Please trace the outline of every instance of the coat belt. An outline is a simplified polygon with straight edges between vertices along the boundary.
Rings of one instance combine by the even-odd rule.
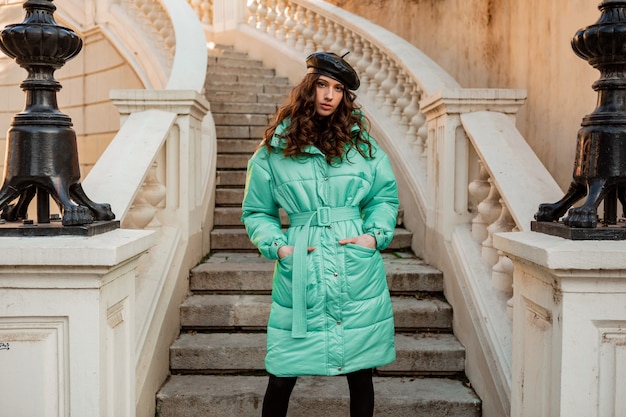
[[[311,226],[329,226],[334,223],[351,220],[361,219],[361,213],[358,207],[320,207],[315,211],[300,213],[294,213],[289,216],[290,222],[290,227],[304,226],[296,233],[295,239],[293,265],[292,290],[293,307],[292,330],[292,338],[305,338],[307,331],[306,302],[307,264],[307,254],[309,231]]]

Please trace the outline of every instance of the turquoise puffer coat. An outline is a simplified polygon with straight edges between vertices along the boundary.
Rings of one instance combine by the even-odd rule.
[[[338,165],[328,164],[321,151],[311,145],[306,151],[310,156],[299,158],[285,158],[282,153],[283,141],[278,137],[286,127],[285,122],[278,127],[271,143],[275,150],[269,153],[266,147],[260,148],[249,161],[242,217],[251,240],[265,257],[276,260],[273,282],[272,303],[267,332],[267,351],[265,363],[268,372],[277,376],[336,375],[385,365],[395,360],[393,315],[384,267],[380,251],[388,246],[393,236],[399,202],[395,178],[387,156],[370,137],[374,150],[374,158],[364,158],[353,148],[348,154],[348,160]],[[375,236],[377,248],[372,249],[354,244],[340,245],[338,240],[357,236],[365,233]],[[295,253],[279,260],[277,250],[284,245],[295,245]],[[284,233],[279,216],[279,206],[290,215],[290,226]],[[306,247],[311,245],[315,250],[307,254]]]

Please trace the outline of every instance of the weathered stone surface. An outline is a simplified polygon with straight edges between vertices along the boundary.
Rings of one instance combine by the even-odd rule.
[[[207,294],[203,295],[193,295],[187,298],[181,306],[181,325],[190,328],[215,328],[219,327],[232,328],[265,328],[269,314],[271,299],[270,295],[230,294]],[[415,297],[392,297],[396,329],[409,331],[430,329],[443,330],[449,330],[451,326],[452,310],[448,304],[438,299],[419,299]]]
[[[198,375],[180,376],[174,375],[170,379],[157,396],[157,412],[160,417],[259,417],[268,377],[260,376],[210,376]],[[378,377],[374,379],[374,387],[376,394],[375,416],[380,417],[413,417],[417,416],[440,417],[479,417],[481,413],[480,401],[472,391],[461,382],[449,379],[439,378],[435,379]],[[300,377],[294,389],[288,412],[288,417],[314,417],[345,416],[349,414],[349,395],[346,380],[342,377]]]
[[[172,371],[177,372],[200,371],[204,372],[237,371],[263,371],[266,343],[266,333],[199,333],[191,332],[182,334],[170,348],[170,364]],[[397,359],[394,363],[378,369],[383,373],[417,374],[421,375],[432,374],[436,375],[457,373],[464,370],[464,348],[452,334],[417,333],[419,334],[396,334]]]

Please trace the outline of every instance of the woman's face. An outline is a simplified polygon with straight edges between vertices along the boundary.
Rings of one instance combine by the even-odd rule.
[[[320,75],[316,83],[315,109],[317,114],[322,117],[330,116],[338,107],[342,100],[344,92],[344,86],[339,82],[327,76]]]

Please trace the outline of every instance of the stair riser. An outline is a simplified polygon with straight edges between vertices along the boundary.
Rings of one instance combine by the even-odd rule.
[[[241,207],[216,207],[214,213],[214,224],[216,227],[227,226],[234,226],[243,227],[243,223],[241,221]],[[284,227],[287,227],[289,223],[288,217],[281,209],[281,222]]]
[[[211,305],[182,305],[181,310],[181,325],[186,328],[193,329],[237,328],[248,329],[265,329],[270,309],[269,296],[267,302],[255,304]],[[417,305],[412,308],[394,308],[395,325],[398,330],[407,330],[411,331],[430,330],[449,331],[451,327],[451,309],[442,310],[434,306],[424,303],[424,305]]]
[[[259,417],[267,382],[267,377],[215,377],[211,380],[198,380],[194,378],[181,383],[182,376],[173,376],[169,384],[173,386],[166,392],[160,392],[157,398],[157,412],[160,417]],[[379,417],[413,417],[417,416],[440,417],[481,417],[480,401],[466,388],[456,381],[432,381],[417,379],[374,378],[374,390],[376,394],[375,415]],[[343,417],[349,415],[349,393],[345,376],[323,378],[317,377],[303,377],[298,379],[289,403],[288,417],[321,417],[336,416]]]
[[[246,153],[247,154],[218,154],[217,159],[217,169],[246,169],[248,162],[250,158],[250,155]]]
[[[217,139],[217,148],[218,154],[240,154],[244,153],[248,155],[248,158],[250,158],[259,145],[261,141],[258,139]],[[239,185],[244,185],[245,181],[245,176],[244,179]]]
[[[209,56],[207,63],[209,69],[208,72],[215,71],[222,71],[226,68],[234,67],[241,68],[257,68],[262,67],[262,62],[258,60],[254,60],[250,58],[243,54],[236,55],[232,53],[231,55],[213,56]]]
[[[242,170],[240,171],[217,171],[216,186],[242,186],[245,184],[246,172]]]
[[[275,104],[283,100],[283,96],[278,94],[242,92],[218,91],[208,92],[206,95],[210,102],[217,101],[221,102],[244,103],[258,103]]]
[[[214,119],[216,126],[260,126],[267,127],[270,118],[266,115],[252,114],[215,114]]]
[[[216,58],[225,57],[239,59],[249,59],[248,54],[244,52],[235,51],[232,46],[223,45],[218,48],[212,48],[208,49],[208,53],[209,59]]]
[[[264,361],[266,350],[266,335],[258,333],[247,334],[243,333],[229,333],[215,334],[191,333],[182,335],[170,348],[170,366],[173,371],[182,373],[199,372],[204,374],[228,371],[241,374],[253,371],[261,371],[265,369]],[[454,374],[464,370],[464,349],[454,336],[447,334],[437,334],[426,333],[418,335],[398,334],[395,339],[397,358],[392,364],[378,368],[379,373],[399,373],[415,375],[436,374]]]
[[[256,248],[250,241],[244,230],[238,229],[214,229],[211,233],[211,250],[255,250]],[[386,251],[400,251],[409,250],[411,246],[411,235],[408,233],[396,233],[390,244]],[[226,194],[217,199],[223,190],[216,190],[216,201],[223,201],[223,204],[231,204],[233,205],[241,203],[241,199],[235,198],[232,194],[236,194],[236,190],[229,190],[228,200]],[[243,189],[239,192],[243,193]]]
[[[216,191],[216,205],[235,205],[240,207],[243,199],[244,189],[242,188],[217,188]],[[219,228],[218,230],[214,230],[216,238],[221,240],[226,239],[232,239],[231,234],[236,231],[232,230],[228,230],[224,233],[219,232]],[[239,236],[235,237],[239,239]]]
[[[272,115],[276,113],[277,109],[277,105],[273,103],[234,103],[211,101],[211,109],[214,114],[226,113],[237,114],[259,114]]]
[[[188,349],[178,349],[174,348],[170,350],[170,367],[173,372],[180,373],[198,372],[203,374],[216,373],[227,371],[233,373],[246,373],[265,370],[264,360],[266,350],[264,345],[254,348],[240,348],[233,346],[224,348]],[[403,351],[397,350],[397,360],[391,365],[378,368],[379,374],[386,374],[401,373],[405,375],[451,375],[464,371],[464,350],[453,352],[425,351]]]
[[[213,271],[196,269],[192,272],[190,279],[190,290],[205,292],[236,292],[240,291],[270,293],[272,288],[273,263],[254,265],[259,270],[246,270],[234,268],[222,271],[217,268]],[[411,273],[398,273],[388,269],[387,276],[389,289],[393,293],[428,292],[438,292],[442,291],[443,282],[441,276],[427,274],[420,274],[418,270]]]
[[[260,141],[264,135],[266,127],[264,126],[216,126],[216,133],[218,138],[223,139],[227,139],[231,138],[236,139],[255,139]]]
[[[214,75],[223,74],[231,74],[238,75],[255,76],[272,77],[275,75],[275,71],[273,69],[265,68],[260,66],[238,65],[231,65],[224,67],[220,67],[213,65],[209,65],[207,71],[207,78],[211,79]]]
[[[253,93],[265,93],[282,95],[287,96],[292,88],[291,86],[282,84],[249,83],[237,82],[232,83],[218,82],[211,79],[208,79],[204,86],[206,92],[210,94],[212,92],[223,91]]]
[[[235,83],[239,82],[248,84],[254,83],[270,85],[285,86],[289,85],[289,80],[284,77],[273,77],[264,75],[242,74],[238,74],[223,72],[225,73],[215,73],[207,74],[207,81],[205,84],[209,85],[222,82],[225,83]]]

